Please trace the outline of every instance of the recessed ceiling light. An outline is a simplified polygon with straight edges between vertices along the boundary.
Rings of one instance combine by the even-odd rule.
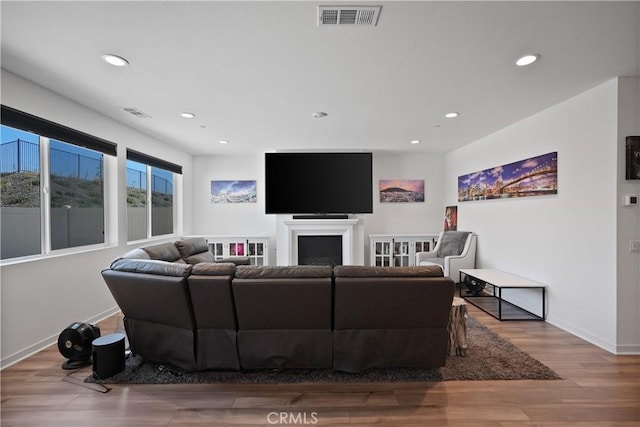
[[[413,140],[409,142],[412,144],[418,144],[422,141],[418,140]]]
[[[536,54],[529,54],[519,58],[516,62],[517,67],[518,66],[524,66],[529,65],[539,60],[541,56],[542,55]]]
[[[194,118],[195,116],[195,114],[187,112],[183,112],[182,114],[181,112],[181,116],[184,118]]]
[[[106,54],[102,55],[103,60],[110,64],[114,66],[121,67],[125,67],[129,65],[129,62],[124,58],[116,55],[110,54]]]
[[[444,115],[446,116],[444,117],[449,118],[454,118],[458,117],[460,113],[456,112],[450,112]]]
[[[222,144],[228,144],[228,141],[226,140],[220,140],[219,143]]]
[[[322,118],[327,116],[328,114],[325,112],[315,112],[314,114],[313,112],[313,117],[316,118]]]

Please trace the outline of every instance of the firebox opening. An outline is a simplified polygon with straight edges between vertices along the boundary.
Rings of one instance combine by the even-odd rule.
[[[298,265],[328,265],[332,267],[338,265],[342,265],[343,254],[342,253],[342,236],[338,235],[305,235],[303,236],[298,236]]]

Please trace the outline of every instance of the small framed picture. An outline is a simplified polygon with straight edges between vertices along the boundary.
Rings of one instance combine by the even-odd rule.
[[[444,227],[444,231],[457,231],[457,206],[448,206],[445,208]]]

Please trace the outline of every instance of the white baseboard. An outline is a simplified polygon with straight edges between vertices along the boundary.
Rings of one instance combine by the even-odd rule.
[[[617,354],[616,348],[615,344],[602,339],[577,326],[552,316],[547,318],[547,322],[563,330],[603,349],[613,354]]]
[[[0,370],[7,368],[20,361],[25,359],[30,356],[41,351],[50,346],[57,343],[59,334],[48,337],[24,349],[14,353],[0,360]],[[111,316],[120,311],[119,307],[112,308],[89,319],[82,321],[85,323],[95,324]]]
[[[617,348],[616,355],[640,355],[640,344],[633,344],[629,345],[618,345]]]

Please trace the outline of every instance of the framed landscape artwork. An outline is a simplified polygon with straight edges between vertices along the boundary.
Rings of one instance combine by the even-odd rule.
[[[636,180],[640,179],[640,136],[626,136],[626,172],[625,176],[627,180]]]
[[[409,180],[391,179],[389,180],[380,180],[379,183],[380,203],[384,203],[425,202],[424,191],[424,180]]]
[[[557,151],[546,154],[480,171],[458,177],[458,201],[471,201],[550,195],[557,194]]]
[[[257,188],[255,180],[220,180],[218,181],[211,181],[211,203],[214,204],[239,203],[256,203],[257,195]]]

